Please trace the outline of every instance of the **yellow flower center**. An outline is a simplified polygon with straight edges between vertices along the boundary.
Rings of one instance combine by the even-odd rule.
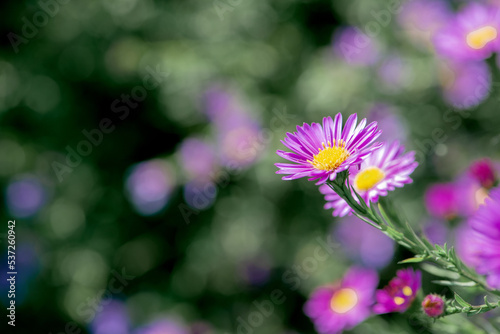
[[[355,176],[354,181],[354,186],[357,190],[362,191],[366,191],[372,188],[378,183],[384,179],[385,174],[380,168],[376,167],[368,167],[361,171]]]
[[[322,148],[318,148],[319,152],[313,157],[313,161],[308,161],[317,169],[327,171],[333,171],[339,167],[350,155],[346,148],[346,144],[343,140],[339,140],[337,143],[334,139],[333,144],[328,141],[328,145],[322,144]]]
[[[486,26],[479,29],[473,31],[467,34],[466,41],[468,46],[475,50],[482,49],[487,44],[492,41],[496,39],[498,35],[497,31],[494,27],[490,26]]]
[[[396,305],[400,305],[404,303],[405,300],[401,297],[394,297],[394,303],[395,301]]]
[[[409,286],[405,286],[402,290],[403,294],[406,296],[411,296],[413,292],[411,288]]]
[[[344,288],[334,293],[331,299],[330,304],[330,308],[335,312],[341,314],[345,313],[349,311],[357,305],[358,301],[358,297],[356,293],[353,289],[348,288]]]

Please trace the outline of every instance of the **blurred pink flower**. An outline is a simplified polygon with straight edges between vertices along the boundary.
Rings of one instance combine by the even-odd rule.
[[[377,290],[376,295],[377,304],[374,307],[374,312],[380,314],[394,312],[404,312],[408,309],[415,298],[418,291],[421,287],[421,275],[420,271],[414,271],[413,268],[408,268],[397,271],[397,276],[391,280],[387,286],[380,290]]]
[[[305,314],[310,317],[314,324],[317,331],[321,334],[334,334],[351,329],[369,317],[371,313],[370,308],[374,301],[374,293],[378,283],[378,276],[376,271],[353,267],[346,274],[342,281],[330,286],[319,287],[314,291],[304,307]]]

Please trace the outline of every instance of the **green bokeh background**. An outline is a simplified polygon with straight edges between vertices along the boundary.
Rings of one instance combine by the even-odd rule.
[[[489,99],[463,118],[457,130],[442,115],[451,108],[443,102],[436,74],[434,55],[412,44],[394,19],[379,35],[385,55],[397,51],[405,60],[412,76],[397,90],[386,88],[376,75],[376,68],[350,66],[331,55],[331,34],[341,25],[362,25],[373,20],[370,11],[384,9],[386,1],[377,1],[201,0],[164,1],[156,0],[70,0],[58,5],[57,13],[15,52],[7,36],[12,32],[20,36],[26,19],[33,23],[33,16],[42,9],[37,1],[4,1],[0,6],[2,43],[0,53],[0,184],[4,200],[6,184],[23,174],[37,175],[49,192],[47,204],[31,219],[17,219],[17,243],[30,243],[36,250],[32,257],[37,269],[25,274],[25,299],[18,305],[16,333],[60,333],[71,320],[85,333],[90,331],[89,323],[76,312],[81,302],[99,295],[113,277],[112,270],[123,270],[135,277],[120,293],[112,296],[125,302],[134,328],[162,315],[181,319],[187,324],[199,321],[210,323],[214,333],[237,333],[238,317],[246,318],[256,310],[254,301],[267,300],[274,289],[282,290],[286,298],[254,333],[315,333],[311,321],[301,312],[304,302],[315,287],[339,279],[352,263],[338,250],[294,290],[283,279],[283,274],[313,254],[318,238],[326,238],[335,219],[323,207],[324,202],[315,185],[303,179],[285,183],[275,173],[276,149],[283,149],[279,141],[299,123],[317,121],[341,111],[345,117],[357,111],[363,117],[374,103],[393,104],[407,128],[409,149],[418,149],[433,136],[434,129],[442,129],[447,138],[419,156],[420,165],[414,174],[415,182],[390,197],[416,227],[426,217],[422,196],[429,183],[452,180],[474,159],[486,156],[498,158],[500,118],[498,111],[498,86],[494,85]],[[175,163],[177,146],[188,136],[217,137],[204,112],[203,93],[212,83],[222,83],[235,93],[248,112],[267,132],[257,163],[240,171],[228,171],[230,183],[219,184],[216,202],[209,209],[191,214],[186,222],[178,205],[185,203],[182,193],[183,167]],[[176,166],[177,184],[165,212],[150,218],[138,215],[127,200],[123,187],[126,174],[131,165],[156,158],[172,162]],[[424,319],[397,314],[371,318],[351,332],[356,333],[452,333],[471,324],[458,315],[432,326]],[[116,128],[59,183],[51,163],[64,160],[66,146],[74,147],[84,138],[81,131],[97,128],[104,117],[112,119]],[[147,67],[159,67],[171,74],[122,122],[110,108],[113,101],[142,83]],[[242,264],[251,259],[269,269],[269,278],[261,285],[250,285],[238,274]],[[382,283],[388,282],[398,267],[395,262],[410,255],[398,248],[394,262],[381,272]],[[7,220],[14,218],[3,204],[1,212],[2,253],[6,248]],[[278,128],[271,128],[277,110],[293,117]],[[430,277],[425,275],[425,290],[440,289],[429,283]],[[498,81],[498,70],[491,60],[494,82]],[[4,291],[0,300],[6,304]]]

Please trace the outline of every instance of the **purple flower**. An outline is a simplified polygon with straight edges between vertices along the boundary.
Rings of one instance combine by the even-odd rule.
[[[152,160],[140,163],[131,167],[127,174],[125,187],[130,201],[138,213],[145,216],[154,215],[164,209],[167,204],[174,186],[175,186],[175,177],[169,164],[161,160]]]
[[[288,174],[282,180],[290,180],[307,177],[311,180],[318,180],[317,184],[321,184],[335,179],[337,174],[348,169],[352,166],[360,163],[375,150],[381,147],[381,143],[371,145],[381,132],[377,128],[377,123],[373,122],[366,126],[366,118],[357,125],[357,115],[353,114],[347,120],[344,128],[342,131],[342,116],[339,112],[333,121],[331,117],[323,118],[323,128],[319,123],[305,124],[301,127],[297,125],[297,132],[287,133],[287,137],[281,142],[294,153],[277,150],[278,155],[294,163],[279,163],[275,164],[279,169],[276,174]]]
[[[322,334],[335,334],[354,327],[370,316],[370,308],[373,303],[374,292],[378,283],[378,276],[376,272],[372,270],[353,267],[348,271],[342,281],[334,285],[319,287],[314,291],[304,307],[304,311],[307,316],[311,318],[317,331]]]
[[[387,286],[380,290],[377,290],[376,295],[377,304],[374,307],[374,312],[378,314],[397,312],[403,313],[408,309],[415,298],[418,291],[421,287],[421,274],[419,270],[415,271],[411,268],[408,268],[397,271],[396,277],[391,280]]]
[[[400,12],[398,16],[398,22],[415,40],[430,43],[430,38],[435,32],[446,24],[452,16],[451,8],[447,2],[440,0],[410,0],[403,4]]]
[[[390,263],[393,258],[395,247],[394,241],[387,236],[355,216],[352,215],[344,218],[334,226],[334,230],[335,240],[339,241],[345,253],[349,258],[362,266],[377,269],[383,268]]]
[[[403,143],[406,141],[408,131],[402,119],[398,114],[398,110],[393,106],[383,103],[376,103],[368,112],[367,120],[376,120],[379,129],[383,131],[378,140],[383,141],[392,142],[397,140]]]
[[[445,100],[457,109],[467,109],[478,105],[486,99],[490,95],[492,81],[490,69],[485,62],[455,62],[450,61],[441,63],[439,76]]]
[[[26,218],[34,216],[44,206],[47,201],[48,194],[45,188],[39,180],[39,179],[33,176],[24,176],[19,179],[10,182],[7,187],[5,196],[6,206],[9,211],[14,217],[21,218]]]
[[[469,175],[479,182],[481,186],[488,189],[494,186],[497,181],[497,172],[493,164],[490,159],[485,158],[477,161],[472,164],[469,168]]]
[[[190,179],[195,179],[199,178],[204,179],[210,179],[211,174],[214,172],[217,166],[215,153],[212,145],[198,138],[188,138],[181,143],[179,150],[179,158],[184,170]]]
[[[387,196],[388,192],[412,182],[410,175],[419,164],[415,161],[415,152],[404,153],[404,146],[399,144],[397,141],[389,145],[385,145],[376,151],[362,162],[359,168],[354,167],[350,168],[349,182],[365,202],[377,202],[379,196]],[[320,192],[324,194],[326,202],[325,209],[333,208],[333,216],[344,216],[348,214],[352,211],[348,204],[326,184],[319,187]]]
[[[500,188],[494,188],[490,193],[490,195],[485,204],[479,208],[469,221],[469,224],[473,231],[466,240],[474,244],[478,244],[481,246],[475,248],[476,269],[479,274],[487,275],[487,283],[492,287],[496,289],[500,289]]]
[[[334,53],[351,65],[363,66],[374,65],[380,57],[380,47],[376,41],[365,34],[358,28],[354,27],[343,27],[336,31],[333,37],[333,45]]]
[[[98,312],[91,325],[92,331],[93,334],[106,334],[110,333],[119,334],[129,334],[130,323],[126,307],[123,303],[115,300],[111,300],[109,304],[103,304],[102,311]]]
[[[423,310],[428,316],[433,317],[438,317],[443,314],[443,313],[445,309],[445,303],[444,298],[438,295],[434,294],[430,294],[426,296],[422,302],[422,308]]]
[[[459,212],[459,202],[455,184],[451,183],[441,183],[432,185],[426,190],[424,197],[425,202],[428,212],[432,215],[439,218],[451,219],[457,216]]]
[[[452,19],[448,23],[445,27],[438,31],[434,37],[434,43],[437,53],[442,55],[448,58],[460,61],[467,60],[482,60],[490,57],[492,53],[500,49],[500,11],[498,7],[475,3],[471,3],[464,6],[458,14]]]
[[[423,224],[423,231],[425,235],[432,243],[437,244],[443,244],[447,242],[448,232],[448,228],[446,223],[439,219],[431,219]]]

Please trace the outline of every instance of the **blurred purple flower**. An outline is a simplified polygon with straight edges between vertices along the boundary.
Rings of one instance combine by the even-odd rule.
[[[127,312],[126,306],[121,302],[114,300],[108,300],[106,304],[102,304],[102,310],[99,312],[97,312],[95,317],[91,324],[91,330],[93,334],[129,334],[130,330],[130,325],[129,318]]]
[[[142,162],[131,167],[127,173],[125,187],[130,201],[136,211],[143,216],[148,216],[156,214],[162,211],[168,203],[170,196],[175,185],[175,176],[171,167],[167,162],[160,160],[149,160],[151,161]]]
[[[438,31],[434,37],[434,43],[437,53],[445,57],[459,61],[482,60],[490,57],[493,52],[500,50],[500,8],[495,6],[471,2],[467,4],[458,12],[454,18],[450,19],[446,26]]]
[[[454,244],[456,249],[457,254],[460,258],[467,266],[474,267],[479,264],[480,260],[478,255],[479,251],[482,246],[481,241],[477,238],[471,238],[471,235],[475,233],[470,226],[468,222],[467,222],[455,229],[455,240]]]
[[[491,188],[498,182],[497,175],[497,169],[489,158],[485,158],[474,162],[469,168],[469,175],[480,183],[481,186],[487,189]]]
[[[353,261],[365,267],[377,269],[383,268],[389,264],[394,256],[395,244],[393,240],[355,216],[347,216],[334,225],[333,233],[334,239],[339,241],[346,255]]]
[[[203,210],[207,209],[212,206],[216,199],[217,195],[217,185],[213,182],[209,180],[201,179],[196,179],[190,181],[184,185],[183,192],[186,203],[193,208],[199,210]]]
[[[217,167],[217,158],[213,147],[209,143],[197,138],[186,138],[181,144],[179,148],[180,161],[184,170],[190,179],[210,179],[212,174]]]
[[[260,137],[261,133],[260,134],[261,129],[254,123],[249,120],[244,124],[238,124],[238,122],[227,131],[221,131],[219,134],[218,146],[220,150],[221,164],[230,169],[234,169],[242,167],[246,167],[254,163],[263,152],[264,144]]]
[[[448,23],[453,14],[449,5],[446,1],[436,0],[411,0],[404,3],[402,6],[398,16],[398,23],[403,28],[410,38],[418,44],[428,46],[432,45],[431,39],[434,33]]]
[[[432,243],[441,245],[448,241],[448,227],[446,223],[441,220],[435,219],[431,219],[423,225],[423,231],[425,235]]]
[[[467,109],[478,105],[482,102],[489,96],[491,89],[492,79],[490,70],[488,66],[485,62],[453,62],[450,61],[441,63],[440,70],[440,80],[442,87],[445,100],[457,109]]]
[[[424,198],[427,210],[430,214],[438,218],[451,219],[457,216],[459,212],[459,202],[455,184],[451,183],[437,183],[439,184],[434,184],[429,187],[428,188],[425,193]]]
[[[27,218],[33,216],[40,211],[47,201],[47,191],[39,180],[39,179],[33,176],[22,176],[12,181],[7,185],[6,194],[6,206],[11,215],[17,218]]]
[[[257,257],[253,259],[247,260],[240,264],[239,268],[239,272],[242,277],[242,279],[251,285],[261,285],[268,281],[270,275],[271,267],[269,260],[262,256],[263,257]]]
[[[418,291],[421,287],[421,275],[420,271],[414,271],[413,268],[408,268],[397,271],[397,276],[391,280],[387,286],[380,290],[377,290],[376,295],[377,303],[374,307],[374,313],[381,314],[393,312],[404,312],[408,309],[415,298]]]
[[[377,70],[378,76],[383,84],[391,91],[399,91],[409,86],[412,81],[414,76],[413,69],[406,59],[396,54],[385,56],[384,60]]]
[[[383,131],[378,140],[388,142],[398,141],[402,143],[406,142],[408,130],[402,119],[398,114],[396,107],[383,103],[376,103],[368,112],[367,120],[372,121],[377,121],[378,127]]]
[[[380,57],[380,47],[376,41],[365,34],[358,28],[349,26],[340,28],[333,34],[333,50],[336,55],[351,65],[364,66],[374,65]]]
[[[479,208],[469,221],[469,225],[474,231],[467,236],[466,241],[475,244],[480,244],[480,247],[476,247],[474,256],[476,260],[475,267],[479,274],[487,275],[487,283],[493,288],[500,289],[500,188],[494,188],[490,193],[490,195],[485,204]]]
[[[164,333],[173,334],[189,334],[188,329],[178,322],[174,320],[170,319],[160,319],[149,324],[137,330],[134,334],[166,334]]]
[[[378,283],[378,276],[376,272],[372,270],[353,267],[346,274],[342,281],[330,286],[323,286],[318,288],[314,291],[304,307],[304,312],[313,322],[317,331],[321,334],[334,334],[351,329],[369,317],[371,313],[370,308],[374,301],[374,293]]]

